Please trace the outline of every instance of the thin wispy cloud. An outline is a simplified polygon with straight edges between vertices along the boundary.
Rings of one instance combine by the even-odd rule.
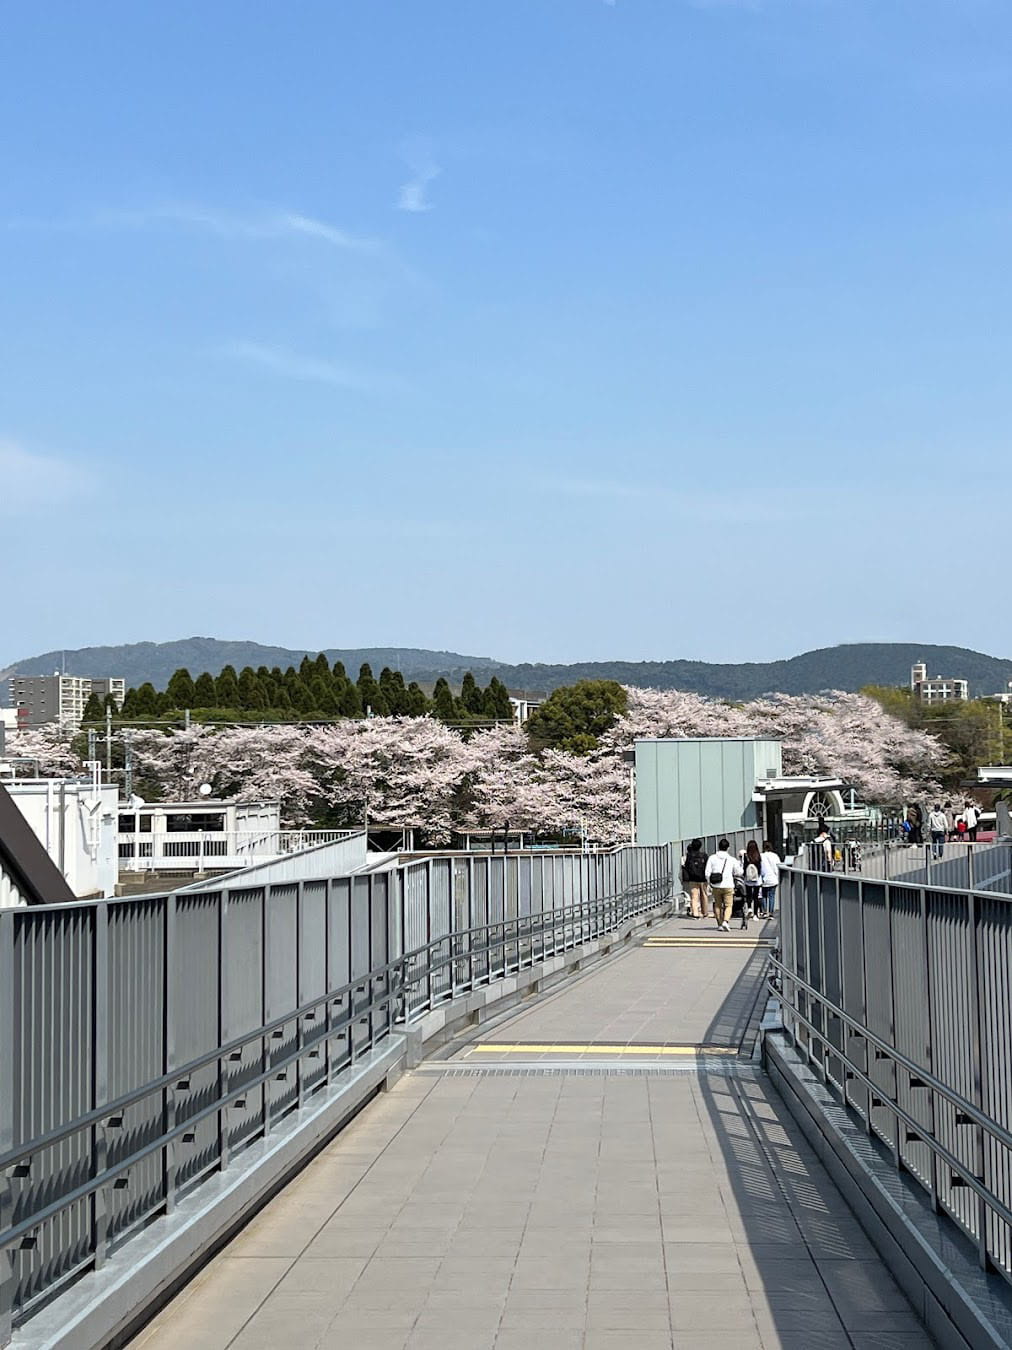
[[[441,174],[441,167],[435,162],[430,146],[425,141],[413,142],[406,147],[403,156],[411,172],[410,178],[401,185],[397,205],[399,210],[411,213],[423,213],[435,209],[428,197],[429,185]]]
[[[80,467],[63,458],[30,451],[11,441],[0,439],[0,482],[3,486],[0,495],[0,517],[14,516],[39,508],[49,508],[78,501],[92,493],[92,480]]]
[[[376,240],[358,236],[320,220],[297,212],[281,211],[256,215],[245,215],[192,204],[171,204],[132,211],[105,211],[96,216],[96,224],[109,227],[138,228],[164,223],[206,231],[225,239],[276,240],[295,237],[318,239],[340,249],[361,252],[377,252],[381,246]]]
[[[285,378],[306,382],[318,383],[353,392],[372,394],[386,394],[406,391],[407,385],[396,377],[330,359],[294,353],[284,348],[252,341],[240,340],[224,344],[215,349],[216,354],[225,358],[254,365]]]

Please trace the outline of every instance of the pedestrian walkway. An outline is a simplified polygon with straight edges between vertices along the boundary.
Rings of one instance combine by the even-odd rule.
[[[916,1350],[933,1344],[750,1055],[765,952],[758,930],[721,935],[700,923],[673,919],[641,944],[445,1047],[367,1108],[174,1299],[132,1343],[144,1350],[309,1350],[316,1347],[349,1350],[677,1350]]]

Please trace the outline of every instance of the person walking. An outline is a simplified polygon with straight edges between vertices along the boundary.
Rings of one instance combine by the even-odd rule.
[[[967,801],[964,807],[963,816],[966,823],[966,836],[972,842],[976,842],[979,823],[979,813],[975,804],[971,801]]]
[[[932,851],[932,856],[936,859],[942,859],[944,852],[944,847],[948,826],[947,816],[941,805],[936,803],[928,817],[928,822]]]
[[[719,931],[730,932],[729,920],[733,903],[735,878],[743,877],[740,863],[729,852],[729,842],[725,837],[718,841],[718,850],[707,858],[706,874],[713,900],[714,915]]]
[[[742,927],[747,928],[748,920],[759,913],[761,906],[761,852],[755,840],[749,840],[746,846],[743,862],[744,872],[745,898],[742,909]]]
[[[910,829],[908,838],[911,845],[921,845],[923,841],[923,815],[920,805],[912,804],[907,811],[907,819],[910,825]]]
[[[710,912],[706,882],[707,868],[707,856],[700,838],[695,838],[689,844],[682,860],[681,881],[690,899],[691,918],[710,918]]]
[[[760,879],[761,883],[761,912],[765,918],[772,917],[775,912],[776,895],[779,879],[780,859],[769,840],[764,840],[761,855]]]
[[[812,866],[814,870],[823,870],[828,871],[832,870],[832,835],[824,823],[817,833],[812,845]]]

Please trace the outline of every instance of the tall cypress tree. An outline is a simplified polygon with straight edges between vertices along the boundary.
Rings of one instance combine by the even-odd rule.
[[[96,723],[104,720],[104,712],[103,703],[93,691],[89,697],[84,710],[82,719],[83,723]]]
[[[445,722],[450,722],[458,720],[458,712],[453,695],[445,678],[440,677],[435,685],[433,695],[433,706],[436,717]]]
[[[362,705],[363,713],[370,712],[376,716],[384,716],[388,714],[388,709],[379,686],[372,673],[371,666],[364,662],[360,669],[357,685],[358,694]]]
[[[194,686],[194,700],[193,707],[204,708],[210,708],[216,706],[216,687],[214,678],[209,672],[203,672],[196,680]]]
[[[181,668],[174,672],[168,683],[166,690],[171,702],[172,707],[178,709],[187,709],[195,706],[195,688],[194,683],[187,669]]]
[[[463,677],[460,699],[461,706],[466,713],[478,716],[484,712],[484,697],[482,691],[479,689],[472,673],[468,670]]]
[[[352,718],[360,718],[363,714],[363,708],[357,686],[346,678],[337,695],[338,711],[342,716]]]
[[[484,710],[486,716],[500,720],[513,720],[513,708],[507,688],[499,681],[497,677],[493,676],[484,693]]]
[[[238,679],[234,667],[229,663],[223,669],[215,681],[215,705],[224,709],[236,709],[239,705],[239,698]]]
[[[413,681],[407,686],[407,709],[408,715],[415,717],[425,716],[430,710],[430,704],[429,700],[417,682]]]

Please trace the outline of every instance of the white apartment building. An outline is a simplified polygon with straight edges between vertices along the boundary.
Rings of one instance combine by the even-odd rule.
[[[924,703],[935,703],[951,701],[969,701],[968,680],[937,677],[928,677],[926,664],[922,662],[912,665],[910,687],[915,698]]]
[[[17,725],[32,727],[55,724],[62,730],[76,731],[80,726],[88,700],[93,691],[101,700],[111,693],[119,705],[125,696],[125,680],[121,678],[94,679],[57,673],[51,676],[11,676],[8,681],[8,703],[17,713]]]

